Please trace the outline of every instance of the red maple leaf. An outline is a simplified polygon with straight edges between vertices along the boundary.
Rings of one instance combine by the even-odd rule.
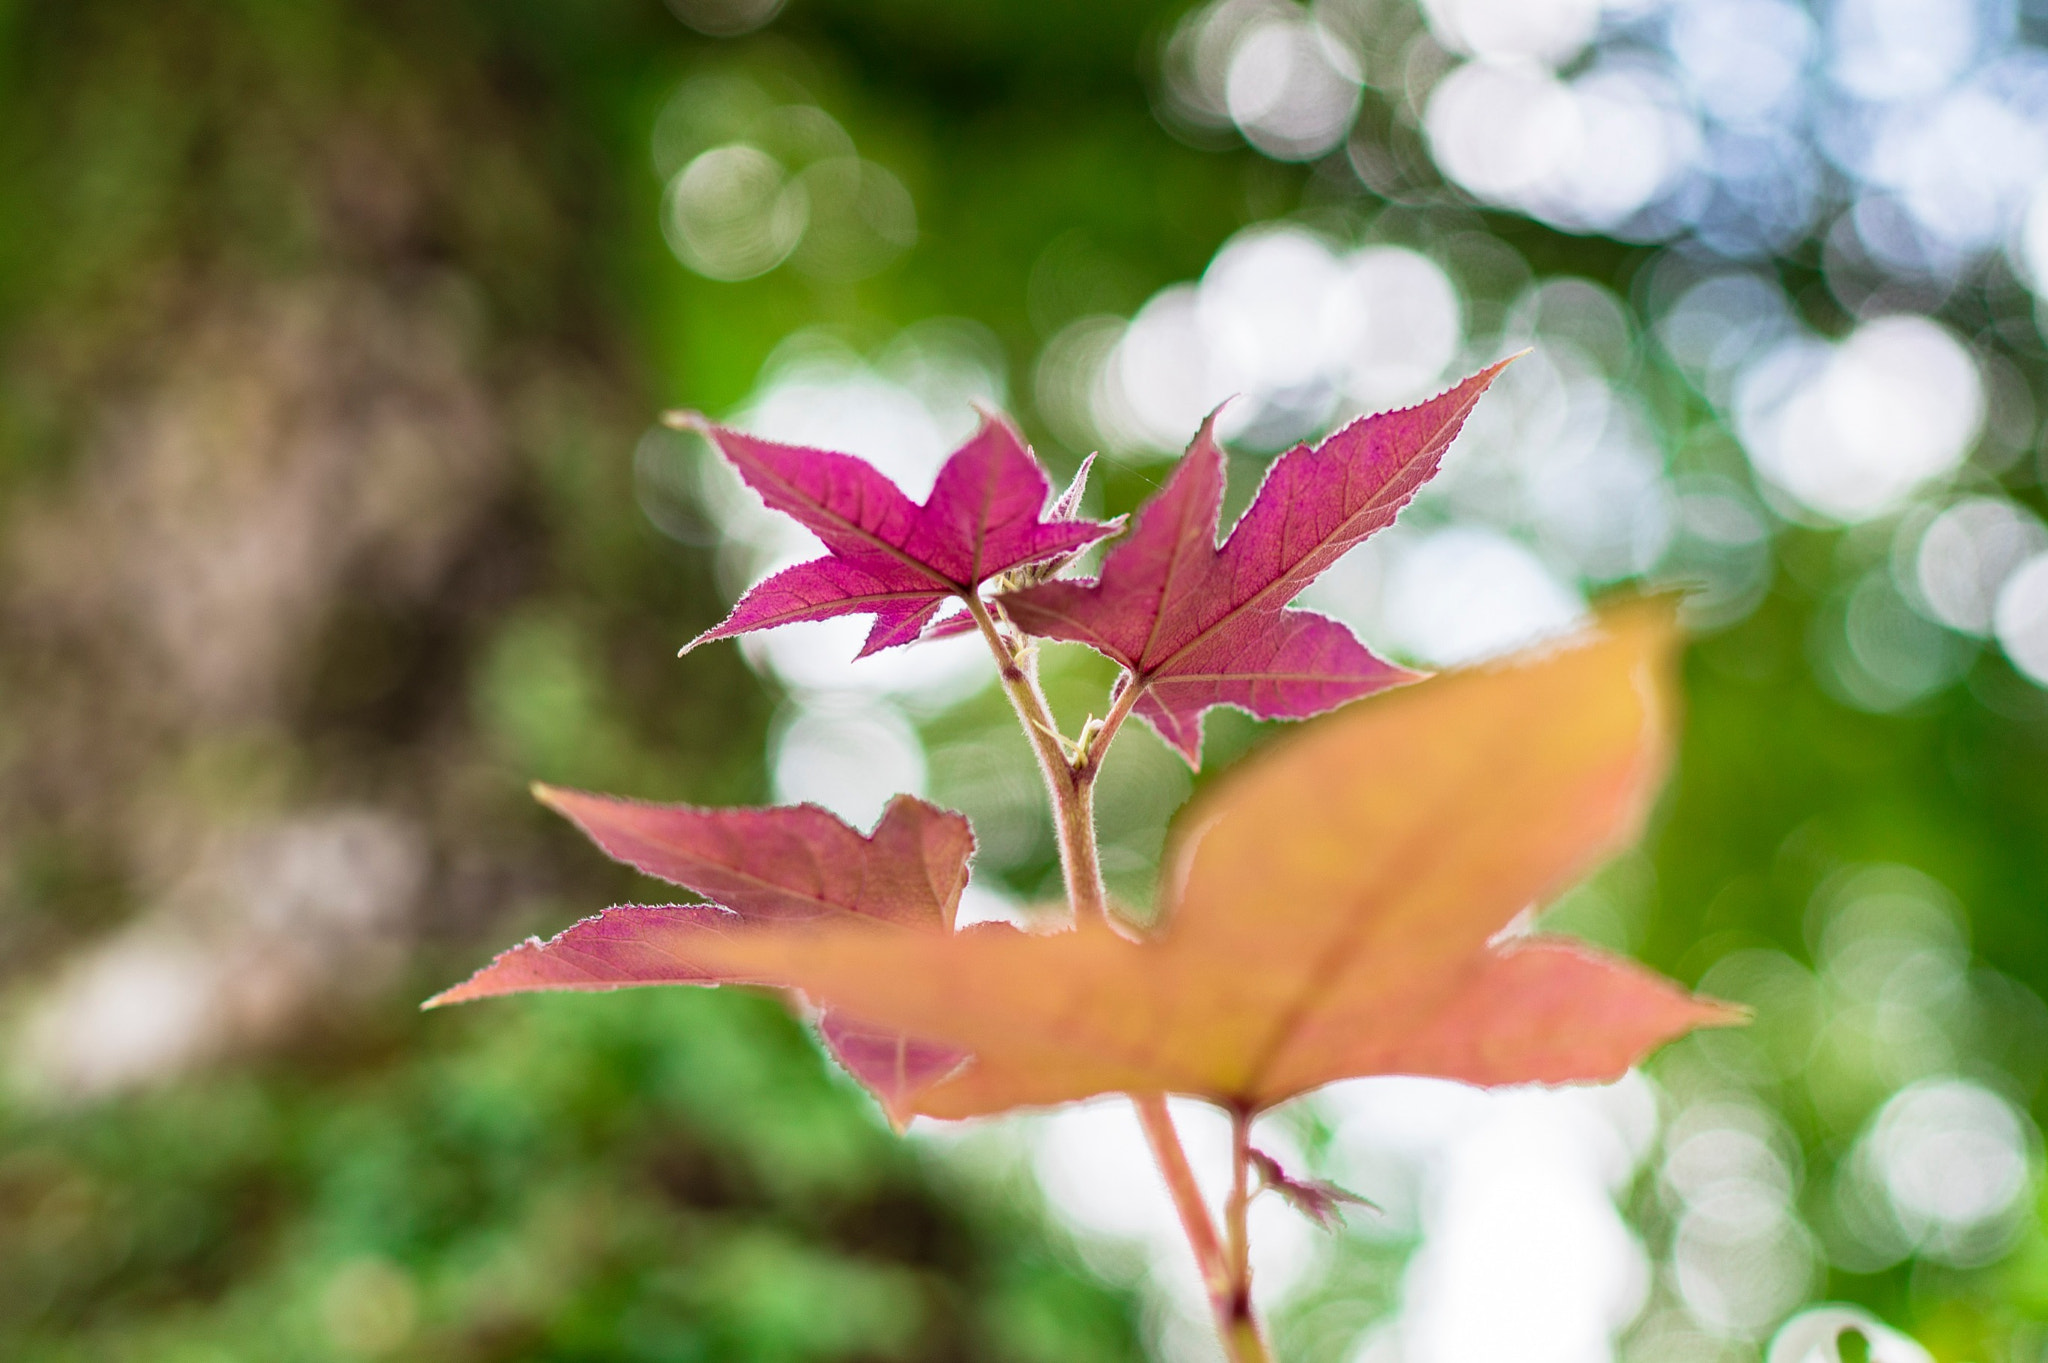
[[[1098,580],[1056,581],[1000,596],[1007,618],[1027,633],[1088,644],[1127,669],[1137,712],[1193,766],[1199,762],[1202,716],[1209,707],[1228,703],[1263,718],[1306,718],[1415,676],[1373,655],[1337,620],[1288,605],[1309,583],[1357,544],[1385,526],[1432,475],[1474,404],[1507,362],[1502,360],[1422,405],[1356,420],[1313,449],[1300,445],[1276,459],[1255,498],[1219,549],[1216,540],[1224,483],[1224,457],[1207,420],[1165,486],[1137,512],[1130,535],[1111,548]]]
[[[678,935],[727,932],[748,925],[866,921],[937,933],[951,932],[974,844],[966,818],[907,795],[893,801],[867,837],[817,806],[717,809],[646,802],[536,785],[535,796],[574,822],[612,857],[641,871],[704,895],[715,902],[695,905],[619,905],[575,924],[545,943],[533,938],[502,953],[469,980],[429,1000],[429,1006],[535,990],[608,990],[637,985],[775,983],[766,977],[726,970],[672,949]],[[961,1066],[967,1055],[956,1048],[927,1044],[827,1009],[819,1019],[820,1032],[837,1059],[893,1111]]]
[[[876,616],[860,656],[915,641],[945,600],[970,596],[989,579],[1025,565],[1065,557],[1112,532],[1117,526],[1074,519],[1064,502],[1047,513],[1053,490],[1042,468],[1014,428],[998,416],[986,415],[978,432],[945,460],[926,503],[916,504],[875,467],[852,455],[770,442],[683,412],[670,421],[709,438],[769,507],[794,517],[823,541],[828,554],[772,575],[749,590],[723,622],[692,640],[689,646],[783,624],[862,613]]]

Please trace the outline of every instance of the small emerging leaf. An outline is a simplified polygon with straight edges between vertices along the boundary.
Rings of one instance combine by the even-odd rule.
[[[1213,438],[1213,414],[1167,482],[1137,513],[1130,535],[1110,548],[1099,580],[1049,582],[1000,597],[1010,621],[1029,633],[1087,644],[1128,669],[1141,692],[1134,709],[1193,766],[1199,762],[1203,713],[1224,703],[1263,718],[1304,718],[1415,677],[1373,655],[1339,621],[1288,605],[1312,581],[1356,545],[1385,526],[1432,475],[1474,404],[1508,361],[1501,361],[1423,404],[1355,421],[1314,448],[1299,446],[1276,459],[1255,498],[1219,549],[1216,542],[1224,485],[1224,455]]]
[[[773,443],[684,412],[670,419],[708,437],[771,508],[792,516],[824,541],[827,556],[778,572],[750,589],[725,620],[687,646],[789,623],[865,613],[876,617],[860,656],[915,641],[946,599],[970,596],[986,581],[1030,563],[1063,559],[1116,529],[1046,509],[1053,490],[1044,472],[1013,426],[988,414],[976,434],[946,460],[924,505],[915,504],[879,470],[852,455]]]
[[[1058,497],[1047,512],[1047,519],[1053,521],[1069,521],[1078,519],[1080,505],[1085,492],[1088,479],[1097,455],[1091,452],[1081,462],[1068,486]]]
[[[1259,1174],[1262,1187],[1278,1194],[1293,1207],[1326,1231],[1337,1229],[1342,1219],[1341,1208],[1346,1205],[1378,1210],[1376,1204],[1329,1181],[1297,1179],[1289,1175],[1275,1158],[1255,1148],[1249,1152],[1252,1165]]]

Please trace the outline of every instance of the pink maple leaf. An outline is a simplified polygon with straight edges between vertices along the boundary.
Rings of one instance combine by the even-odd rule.
[[[535,796],[568,818],[616,860],[717,901],[691,905],[621,905],[579,922],[545,942],[533,938],[504,952],[466,981],[430,999],[428,1006],[541,990],[600,990],[667,984],[775,983],[717,967],[703,955],[704,935],[769,923],[880,922],[933,934],[951,932],[974,844],[966,818],[905,794],[892,801],[870,836],[816,806],[718,809],[651,803],[536,785]],[[829,1009],[819,1017],[820,1033],[837,1059],[893,1113],[906,1113],[917,1096],[958,1070],[969,1057],[959,1049],[925,1043]]]
[[[1047,511],[1053,488],[1017,431],[1000,417],[986,414],[977,433],[945,460],[926,503],[916,504],[874,466],[852,455],[770,442],[685,412],[671,420],[706,435],[770,507],[793,517],[823,540],[828,554],[772,575],[748,591],[724,622],[698,636],[689,646],[779,625],[865,612],[876,618],[859,656],[915,641],[946,599],[969,597],[990,579],[1025,565],[1069,556],[1117,527],[1073,518],[1065,502]]]
[[[1213,414],[1167,482],[1137,513],[1130,535],[1110,548],[1099,579],[1047,582],[999,597],[1008,618],[1027,633],[1088,644],[1127,669],[1140,693],[1133,708],[1193,766],[1199,763],[1203,714],[1213,705],[1230,704],[1261,718],[1306,718],[1415,676],[1375,656],[1339,621],[1288,605],[1313,580],[1359,542],[1386,526],[1431,475],[1479,397],[1508,362],[1504,359],[1421,405],[1355,420],[1313,449],[1300,445],[1277,458],[1251,504],[1219,549],[1216,541],[1224,482],[1224,457],[1213,437]]]

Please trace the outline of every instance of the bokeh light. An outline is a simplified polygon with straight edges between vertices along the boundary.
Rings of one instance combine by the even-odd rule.
[[[682,82],[663,109],[653,135],[653,166],[666,181],[662,222],[671,248],[684,265],[710,279],[733,283],[766,273],[787,262],[807,274],[836,282],[865,278],[891,264],[918,239],[917,216],[912,195],[893,172],[860,156],[839,121],[792,90],[779,96],[747,76],[714,69]],[[706,9],[737,14],[746,6],[724,0]],[[776,6],[758,6],[764,23]]]
[[[1441,268],[1417,251],[1375,244],[1342,254],[1320,236],[1294,228],[1248,230],[1220,249],[1198,284],[1172,286],[1149,299],[1109,348],[1097,344],[1091,356],[1101,368],[1091,373],[1070,352],[1048,351],[1053,372],[1041,364],[1040,391],[1068,410],[1087,411],[1100,438],[1122,453],[1178,453],[1205,415],[1229,398],[1220,427],[1224,436],[1275,449],[1326,427],[1337,414],[1414,401],[1445,377],[1463,339],[1458,295]],[[1055,381],[1076,396],[1058,394]]]
[[[1387,1207],[1386,1236],[1405,1219],[1420,1233],[1422,1247],[1405,1270],[1399,1319],[1364,1343],[1360,1358],[1431,1363],[1508,1355],[1553,1363],[1602,1358],[1639,1309],[1648,1288],[1648,1264],[1613,1201],[1647,1153],[1656,1128],[1656,1096],[1639,1078],[1606,1088],[1484,1092],[1439,1081],[1377,1078],[1331,1086],[1316,1101],[1336,1119],[1333,1158],[1340,1175]]]
[[[1856,522],[1898,510],[1917,489],[1954,471],[1970,451],[1985,418],[1982,382],[1970,355],[1947,331],[1925,317],[1893,316],[1864,323],[1838,346],[1795,337],[1746,368],[1735,397],[1738,427],[1761,476],[1799,507],[1837,521]]]
[[[2037,1155],[2030,1148],[2031,1124],[2009,1101],[1979,1084],[1961,1078],[1936,1078],[1915,1083],[1891,1097],[1876,1115],[1852,1159],[1852,1169],[1879,1187],[1911,1250],[1935,1262],[1966,1266],[1991,1261],[2007,1248],[2020,1225],[2016,1214],[2032,1184]]]
[[[1282,160],[1311,159],[1340,143],[1359,107],[1358,78],[1345,50],[1308,17],[1276,15],[1255,20],[1235,42],[1224,79],[1225,105],[1233,121],[1255,147]]]
[[[1992,631],[1995,605],[2004,587],[2026,560],[2048,547],[2048,533],[2030,512],[2004,498],[1972,497],[1949,506],[1925,526],[1913,555],[1912,579],[1927,610],[1937,622],[1959,631],[1982,637]]]
[[[1795,1209],[1800,1180],[1795,1145],[1771,1115],[1755,1105],[1709,1102],[1688,1107],[1666,1132],[1663,1182],[1678,1211],[1671,1252],[1671,1284],[1690,1315],[1716,1336],[1753,1340],[1766,1334],[1806,1297],[1817,1270],[1815,1248]]]
[[[758,148],[742,143],[709,149],[692,159],[669,184],[664,222],[671,230],[671,244],[685,264],[711,278],[731,281],[759,275],[781,263],[795,247],[808,225],[810,205],[802,183],[790,180],[781,164]]]
[[[1883,1323],[1865,1309],[1831,1303],[1807,1310],[1788,1320],[1772,1342],[1765,1363],[1843,1363],[1848,1356],[1845,1341],[1859,1341],[1869,1363],[1934,1363],[1934,1356],[1912,1338]]]
[[[696,31],[717,37],[732,37],[751,32],[768,24],[782,9],[785,0],[666,0],[669,10]]]
[[[2013,571],[1998,592],[1992,620],[1999,641],[2006,654],[2023,673],[2044,686],[2048,686],[2048,554],[2036,554]]]

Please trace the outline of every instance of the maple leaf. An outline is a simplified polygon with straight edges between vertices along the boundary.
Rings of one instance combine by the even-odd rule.
[[[502,953],[472,978],[428,1000],[428,1007],[533,990],[602,990],[658,984],[773,983],[696,958],[677,946],[745,924],[816,925],[842,920],[878,922],[933,933],[951,932],[974,844],[966,819],[907,795],[892,801],[868,837],[821,808],[709,809],[634,801],[536,784],[536,797],[571,820],[615,859],[715,900],[698,905],[621,905],[573,925],[546,943],[533,938]],[[821,1034],[840,1062],[892,1110],[960,1067],[966,1056],[955,1047],[927,1044],[827,1009],[819,1020]]]
[[[852,455],[770,442],[714,423],[694,413],[678,413],[670,421],[705,434],[770,507],[793,517],[822,539],[828,554],[772,575],[749,590],[723,622],[693,639],[684,652],[705,642],[784,624],[867,612],[876,618],[859,656],[915,641],[946,599],[971,596],[984,582],[1025,565],[1065,558],[1115,530],[1118,526],[1076,519],[1064,501],[1047,511],[1052,489],[1045,473],[1012,425],[987,413],[977,433],[944,461],[927,502],[916,504],[874,466]]]
[[[1087,644],[1127,669],[1138,694],[1134,710],[1192,765],[1199,765],[1203,714],[1211,705],[1230,704],[1262,718],[1305,718],[1416,676],[1371,654],[1341,622],[1288,604],[1350,549],[1386,525],[1432,475],[1473,405],[1509,360],[1503,360],[1418,406],[1359,419],[1314,447],[1298,446],[1277,458],[1252,502],[1219,549],[1217,542],[1226,460],[1214,438],[1212,413],[1165,485],[1137,512],[1129,535],[1109,549],[1099,579],[1049,582],[999,597],[1008,619],[1028,633]]]
[[[1655,602],[1611,614],[1598,631],[1487,667],[1434,678],[1307,726],[1230,771],[1184,815],[1163,881],[1164,931],[1138,942],[1101,923],[1039,936],[994,923],[947,935],[853,920],[716,929],[678,920],[647,946],[734,977],[788,984],[870,1023],[974,1055],[959,1073],[897,1099],[892,1113],[960,1117],[1115,1093],[1184,1093],[1252,1114],[1338,1079],[1377,1074],[1433,1075],[1483,1085],[1611,1080],[1655,1046],[1696,1027],[1740,1021],[1740,1011],[1695,996],[1630,962],[1560,938],[1501,936],[1527,907],[1555,894],[1633,837],[1663,769],[1674,626],[1668,606]]]
[[[1097,456],[1091,453],[1082,460],[1073,479],[1045,514],[1048,521],[1076,520],[1079,516],[1079,509],[1089,475]],[[1069,555],[1030,563],[1002,574],[997,583],[1000,588],[1013,590],[1051,580],[1075,555]],[[978,627],[973,615],[963,607],[926,627],[921,637],[928,640],[951,637],[972,632]],[[1105,524],[1119,530],[1124,522],[1123,516]]]

